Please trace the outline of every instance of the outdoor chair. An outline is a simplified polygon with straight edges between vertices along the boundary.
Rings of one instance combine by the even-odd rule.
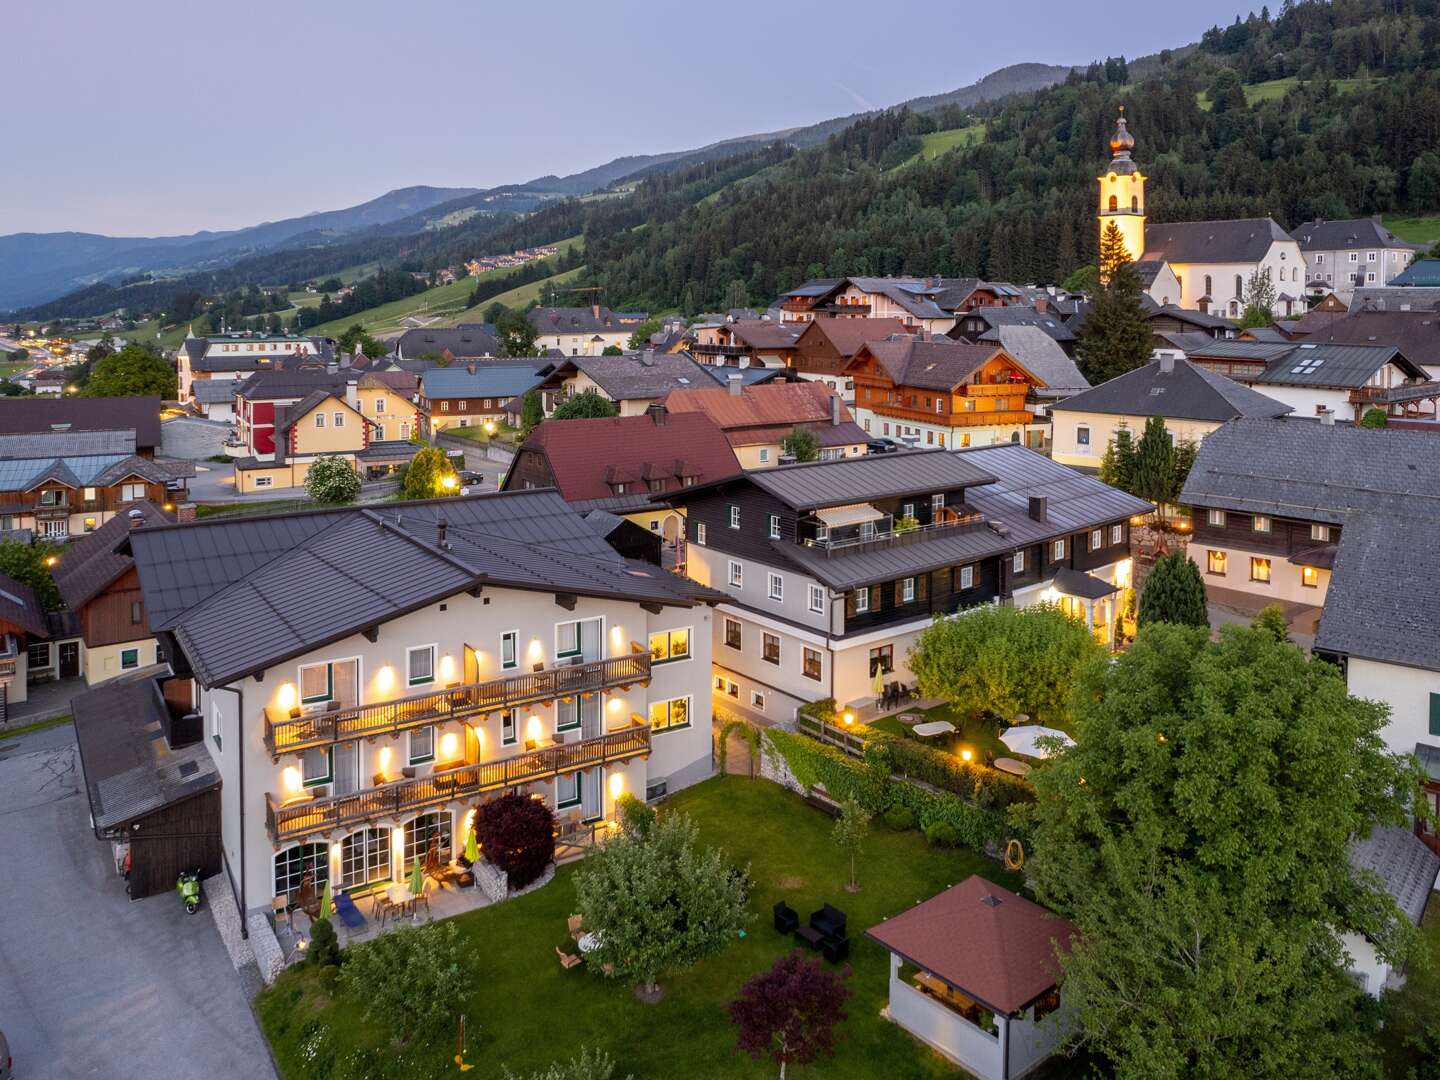
[[[282,919],[293,932],[294,927],[288,904],[288,899],[284,896],[277,896],[272,901],[272,921],[277,929]]]
[[[301,883],[294,899],[293,908],[298,908],[304,912],[313,920],[319,917],[320,898],[316,890],[312,871],[307,870],[302,873]]]
[[[383,928],[388,917],[399,908],[390,901],[385,889],[375,891],[372,907],[372,918],[375,918],[378,926]]]
[[[578,942],[583,933],[583,916],[577,914],[569,917],[567,921],[568,928],[571,938]]]
[[[848,958],[850,945],[848,937],[840,937],[836,938],[826,938],[821,947],[822,954],[829,963],[840,963]]]
[[[792,934],[799,926],[798,914],[783,900],[775,904],[773,908],[774,928],[780,934]]]
[[[813,912],[810,918],[810,926],[827,937],[836,938],[845,937],[847,919],[844,912],[827,903],[821,909]]]
[[[342,891],[334,894],[333,901],[336,914],[347,928],[352,931],[362,928],[367,924],[367,920],[357,907],[348,892]]]
[[[565,952],[557,945],[555,949],[563,969],[569,970],[582,964],[584,960],[582,956]]]

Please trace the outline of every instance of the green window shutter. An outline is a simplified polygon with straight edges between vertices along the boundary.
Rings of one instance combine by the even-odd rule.
[[[1440,735],[1440,693],[1430,692],[1429,727],[1429,732],[1432,736]]]

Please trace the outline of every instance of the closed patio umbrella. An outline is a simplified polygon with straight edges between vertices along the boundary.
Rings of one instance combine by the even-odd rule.
[[[885,687],[883,675],[878,665],[877,665],[873,675],[871,687],[874,694],[877,700],[883,695]]]
[[[466,842],[465,853],[466,860],[473,865],[479,859],[479,850],[475,830],[472,828],[468,833]]]
[[[1000,736],[1001,741],[1014,752],[1023,756],[1038,758],[1047,758],[1053,755],[1051,749],[1037,745],[1040,738],[1058,737],[1063,748],[1074,745],[1073,740],[1062,731],[1040,725],[1024,725],[1010,728]]]
[[[322,893],[319,910],[319,918],[328,920],[332,918],[334,913],[331,884],[327,876]]]
[[[417,859],[416,863],[409,878],[408,884],[412,893],[418,896],[423,892],[424,886],[424,870],[422,861]]]

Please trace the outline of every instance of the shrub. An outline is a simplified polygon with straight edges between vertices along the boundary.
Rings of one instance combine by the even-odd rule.
[[[1373,407],[1364,411],[1358,426],[1370,429],[1378,429],[1387,427],[1388,415],[1384,409]]]
[[[643,840],[651,834],[657,818],[656,811],[634,795],[627,792],[616,801],[619,822],[621,830],[625,835]]]
[[[909,737],[900,737],[879,733],[871,737],[874,742],[884,745],[889,755],[894,772],[952,792],[980,807],[1002,809],[1014,804],[1033,802],[1034,789],[1026,780],[980,765],[961,761],[951,754],[922,744]]]
[[[553,813],[543,802],[517,794],[509,794],[489,800],[477,807],[475,818],[476,837],[486,861],[507,873],[509,887],[522,888],[538,879],[553,860],[555,823]]]
[[[593,1051],[583,1046],[578,1055],[567,1061],[554,1063],[547,1068],[530,1073],[523,1080],[612,1080],[615,1076],[615,1063],[603,1049],[597,1048]],[[504,1072],[504,1080],[522,1080],[507,1067]],[[626,1080],[633,1080],[633,1074],[627,1074]]]
[[[395,931],[351,947],[339,977],[345,994],[360,1005],[363,1017],[388,1028],[393,1038],[401,1043],[443,1030],[456,1002],[469,990],[464,952],[458,928],[450,921],[426,923],[416,927],[399,926]]]
[[[933,846],[942,847],[958,847],[961,843],[960,833],[956,827],[944,820],[935,820],[925,827],[924,834],[928,843]]]
[[[304,481],[305,489],[310,498],[322,504],[339,505],[351,503],[359,496],[362,484],[359,474],[349,461],[333,455],[319,457],[311,466]]]
[[[907,831],[915,827],[916,822],[914,813],[908,806],[899,805],[890,807],[883,816],[884,825],[895,831]]]
[[[306,960],[311,964],[319,966],[338,965],[342,962],[342,958],[337,935],[330,919],[322,918],[314,921],[311,928],[311,939]]]

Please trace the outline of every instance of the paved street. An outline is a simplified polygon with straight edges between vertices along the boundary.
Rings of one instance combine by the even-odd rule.
[[[177,417],[162,422],[162,453],[167,456],[199,461],[222,452],[221,445],[230,432],[230,425],[197,418]]]
[[[0,1027],[7,1035],[19,1080],[166,1080],[274,1078],[267,1050],[212,919],[205,913],[187,917],[172,894],[130,903],[110,861],[108,845],[96,840],[90,828],[71,728],[67,725],[0,743],[0,855],[6,903],[0,926]]]

